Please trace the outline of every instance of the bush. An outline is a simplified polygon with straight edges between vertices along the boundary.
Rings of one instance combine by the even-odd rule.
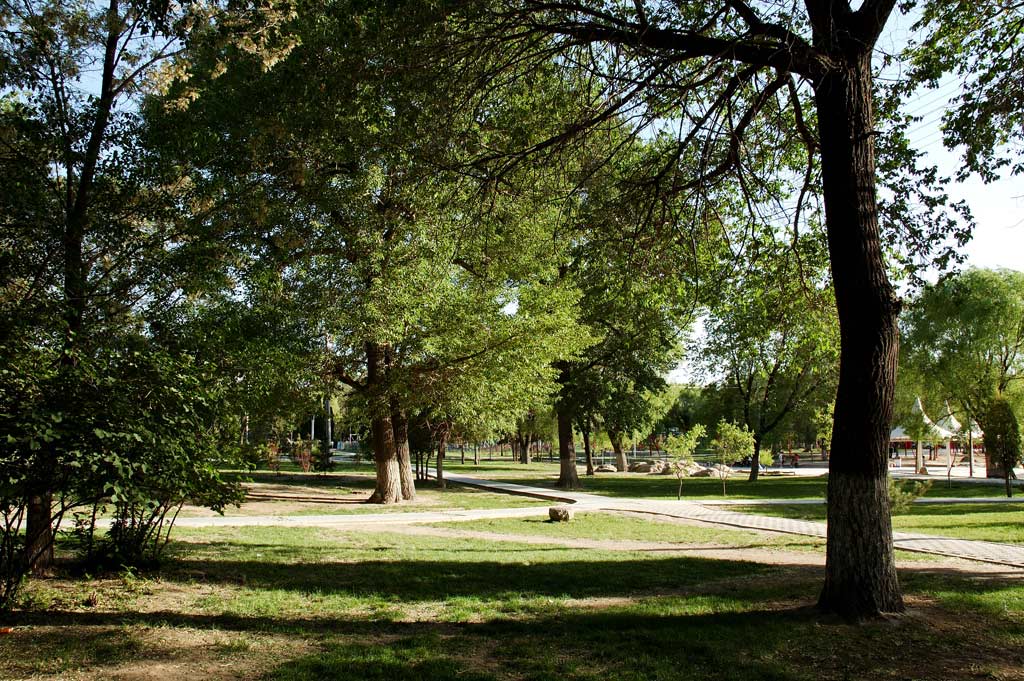
[[[158,558],[179,509],[188,499],[218,511],[241,498],[240,486],[220,478],[219,466],[237,467],[241,461],[236,432],[225,431],[222,424],[235,424],[222,397],[222,385],[208,367],[187,355],[173,355],[152,345],[145,337],[125,335],[116,339],[111,348],[98,349],[52,376],[39,378],[39,399],[3,394],[0,398],[6,416],[4,440],[0,456],[5,534],[17,532],[21,510],[31,496],[52,492],[55,505],[50,527],[56,527],[63,514],[79,508],[76,536],[88,562],[113,562],[115,566],[151,563]],[[30,561],[17,555],[16,539],[0,537],[4,583],[16,585]],[[113,508],[113,524],[102,539],[98,539],[95,519],[104,508]],[[0,591],[0,605],[14,597],[12,587]]]
[[[989,457],[1001,472],[1005,482],[1006,497],[1012,497],[1012,488],[1009,480],[1013,474],[1013,468],[1021,461],[1021,437],[1018,422],[1011,406],[1004,396],[998,395],[993,399],[984,419],[985,446]]]
[[[891,515],[900,514],[907,512],[915,500],[923,496],[932,486],[932,481],[898,481],[890,477],[888,483],[888,489]]]
[[[321,473],[328,472],[334,469],[336,464],[331,457],[330,443],[326,442],[316,441],[316,445],[314,448],[312,465],[314,470]]]
[[[311,469],[312,459],[312,441],[305,441],[300,438],[292,444],[291,451],[291,459],[304,473],[308,473]]]

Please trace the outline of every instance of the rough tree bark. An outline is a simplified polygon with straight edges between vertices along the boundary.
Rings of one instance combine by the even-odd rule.
[[[595,475],[592,450],[590,440],[590,423],[585,419],[581,425],[581,432],[584,442],[584,446],[586,466],[586,475],[591,476]]]
[[[436,478],[438,482],[439,489],[445,489],[446,487],[443,470],[443,466],[446,453],[448,436],[448,430],[447,426],[443,425],[438,430],[437,458],[436,467]]]
[[[841,336],[840,378],[835,408],[828,488],[828,526],[826,576],[819,602],[821,609],[852,617],[902,611],[904,607],[895,567],[887,485],[887,454],[898,354],[897,318],[900,305],[885,272],[877,213],[870,49],[850,36],[845,47],[829,45],[834,64],[815,85],[828,240]],[[837,41],[834,28],[828,38]]]
[[[560,474],[556,484],[558,488],[571,490],[581,488],[576,465],[576,459],[571,416],[563,405],[556,405],[559,446]]]
[[[369,393],[372,417],[371,428],[376,474],[375,489],[367,503],[392,504],[402,501],[401,477],[394,439],[394,429],[391,417],[389,402],[384,394],[385,386],[385,359],[387,347],[376,343],[366,343],[367,367],[367,389]]]
[[[32,573],[38,575],[46,573],[51,569],[54,561],[54,554],[52,520],[52,493],[46,492],[41,494],[30,496],[27,510],[27,521],[25,554]]]
[[[519,463],[526,465],[530,463],[530,443],[532,439],[532,434],[520,431],[513,436],[513,442],[517,449]]]
[[[755,434],[754,439],[754,449],[750,466],[750,472],[748,478],[749,481],[757,481],[759,477],[759,469],[760,453],[762,445],[761,438],[759,435]]]
[[[620,472],[626,472],[628,469],[628,462],[624,447],[624,434],[620,431],[610,431],[609,437],[616,459],[616,466]]]
[[[392,405],[391,418],[399,470],[401,493],[403,500],[408,501],[414,500],[416,496],[415,481],[412,469],[409,443],[408,438],[408,418],[404,412]]]

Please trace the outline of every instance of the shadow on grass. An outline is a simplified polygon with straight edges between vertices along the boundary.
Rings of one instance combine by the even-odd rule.
[[[545,561],[544,553],[566,554],[566,549],[529,547],[520,550],[525,557],[537,556],[542,560],[515,562],[516,551],[502,550],[503,555],[512,553],[513,561],[449,560],[362,560],[355,562],[286,563],[238,560],[213,561],[184,559],[175,561],[163,574],[164,581],[198,582],[236,585],[244,583],[248,588],[293,591],[307,593],[371,596],[405,602],[432,601],[456,597],[499,599],[510,595],[560,597],[606,597],[642,595],[659,590],[674,590],[717,581],[770,573],[777,568],[763,564],[676,556],[672,557],[607,561]],[[453,553],[491,553],[471,546],[450,548]]]
[[[701,604],[692,604],[690,612],[657,611],[637,612],[614,608],[598,611],[562,611],[518,620],[500,619],[478,623],[384,622],[350,618],[204,615],[169,612],[141,613],[95,613],[59,612],[30,614],[26,619],[63,628],[39,633],[33,644],[58,651],[69,632],[87,628],[136,626],[249,633],[273,633],[318,640],[319,651],[286,661],[268,657],[263,678],[276,681],[355,679],[398,681],[478,681],[514,678],[536,681],[575,681],[661,679],[689,679],[789,681],[848,678],[974,678],[981,663],[1003,664],[1015,657],[990,638],[979,637],[972,643],[970,656],[933,633],[922,618],[855,626],[824,620],[810,608],[808,598],[789,600],[774,607],[742,609],[744,599],[752,604],[756,595],[741,591],[734,601],[705,605],[713,612],[700,612]],[[920,674],[922,660],[927,660],[927,674]],[[887,645],[898,638],[901,645]]]
[[[134,626],[330,638],[320,652],[278,664],[264,679],[370,679],[444,681],[459,679],[474,681],[496,678],[561,679],[631,678],[689,678],[699,672],[700,678],[731,679],[804,679],[805,675],[786,672],[778,661],[750,659],[744,651],[752,641],[770,650],[786,647],[786,639],[814,625],[818,618],[803,603],[797,607],[741,612],[687,614],[635,613],[610,611],[564,613],[517,620],[496,620],[480,623],[390,622],[328,617],[297,618],[157,612],[147,613],[57,612],[21,614],[18,623],[55,626],[61,629],[33,633],[33,645],[54,651],[67,647],[68,631],[89,632],[79,642],[93,651],[82,657],[95,665],[120,661],[133,654],[152,659],[145,651],[119,645],[101,628]]]

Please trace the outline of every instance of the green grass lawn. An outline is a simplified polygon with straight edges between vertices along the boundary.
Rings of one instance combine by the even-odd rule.
[[[817,616],[811,608],[821,584],[821,568],[706,559],[673,553],[577,549],[558,546],[389,533],[286,528],[214,528],[176,532],[162,573],[31,580],[23,608],[0,618],[13,632],[0,635],[0,679],[306,679],[604,681],[661,679],[780,680],[1021,678],[1024,661],[1024,586],[1019,579],[969,578],[919,571],[903,573],[912,614],[898,620],[856,626]],[[682,537],[689,529],[657,528],[656,537]],[[600,531],[618,537],[627,525],[612,523]],[[585,521],[570,524],[578,535],[596,531]]]
[[[971,503],[967,504],[915,504],[905,513],[892,516],[894,530],[909,532],[940,535],[956,538],[1018,544],[1024,544],[1024,506],[1000,504]],[[807,520],[825,521],[826,510],[824,506],[793,505],[759,505],[732,509],[742,512]]]
[[[663,542],[678,544],[740,546],[750,548],[768,548],[792,550],[821,550],[825,541],[813,537],[760,533],[726,528],[657,521],[607,513],[580,513],[569,523],[554,523],[541,518],[513,518],[437,523],[438,527],[516,535],[539,536],[560,539],[586,539],[616,541]]]
[[[236,475],[247,484],[250,494],[242,506],[225,508],[225,516],[284,515],[312,515],[392,513],[445,510],[479,509],[542,506],[547,502],[527,497],[489,492],[476,488],[450,484],[442,491],[435,480],[417,482],[417,497],[414,501],[396,505],[365,504],[374,487],[373,472],[345,470],[324,474],[295,472],[279,473],[261,471]],[[205,507],[187,506],[182,509],[181,517],[209,516],[213,513]]]
[[[746,480],[746,474],[738,474],[726,481],[727,498],[744,499],[824,499],[827,477],[767,476],[753,483]],[[678,486],[675,476],[628,473],[604,473],[589,477],[581,474],[581,480],[584,492],[620,498],[627,497],[658,499],[675,499]],[[553,488],[558,476],[558,465],[545,462],[524,465],[507,462],[482,463],[478,466],[446,463],[446,471],[485,478],[505,480],[533,486]],[[1005,495],[1001,486],[978,482],[974,483],[954,480],[949,486],[944,479],[936,478],[926,497],[999,497]],[[717,478],[686,478],[683,483],[683,497],[689,499],[722,499],[721,481]]]

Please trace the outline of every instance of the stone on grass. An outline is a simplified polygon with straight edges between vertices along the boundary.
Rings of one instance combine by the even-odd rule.
[[[651,474],[666,475],[673,473],[673,468],[671,463],[667,461],[657,461],[652,467],[650,471]]]
[[[635,472],[643,473],[647,473],[651,471],[652,464],[648,462],[639,462],[630,466],[630,471]]]
[[[595,472],[618,472],[617,466],[610,464],[601,464],[595,468]]]
[[[697,477],[700,472],[706,470],[704,466],[695,462],[689,462],[684,464],[682,468],[684,476],[689,477]],[[674,468],[672,472],[675,472]]]
[[[574,517],[574,510],[567,506],[555,506],[549,508],[549,517],[551,521],[558,522],[566,522],[571,521]]]

